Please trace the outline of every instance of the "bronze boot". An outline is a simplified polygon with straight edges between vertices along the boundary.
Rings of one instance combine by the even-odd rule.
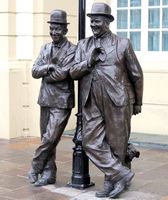
[[[39,187],[44,186],[49,184],[53,184],[57,181],[53,178],[51,178],[47,179],[43,177],[42,177],[38,179],[37,182],[34,183],[35,188],[36,187]]]
[[[34,184],[35,187],[39,187],[44,186],[50,184],[54,184],[56,181],[56,174],[55,170],[45,168],[45,169],[42,174],[41,176]]]
[[[109,197],[110,192],[113,190],[113,185],[111,181],[104,181],[104,186],[103,190],[99,191],[96,192],[95,196],[99,198],[108,197]]]
[[[38,175],[33,169],[32,167],[28,173],[28,177],[29,181],[31,184],[35,183],[38,179]]]
[[[119,196],[126,188],[128,184],[130,184],[131,181],[134,176],[134,173],[132,172],[130,172],[121,179],[114,184],[114,189],[110,192],[109,197],[110,198],[115,198]]]

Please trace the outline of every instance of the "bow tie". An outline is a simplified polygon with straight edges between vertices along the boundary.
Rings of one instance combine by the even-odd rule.
[[[60,48],[60,45],[58,44],[53,44],[52,47],[56,48]]]

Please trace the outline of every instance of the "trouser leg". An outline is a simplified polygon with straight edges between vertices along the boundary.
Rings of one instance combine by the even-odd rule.
[[[51,179],[56,180],[57,167],[55,161],[56,154],[56,150],[54,147],[54,149],[51,154],[50,154],[48,159],[44,167],[42,174],[42,178],[47,179]]]
[[[42,141],[43,136],[46,132],[47,130],[47,126],[49,122],[50,110],[50,108],[46,107],[40,107],[40,128],[41,139]]]
[[[32,161],[32,166],[36,173],[42,173],[44,168],[48,161],[48,157],[50,157],[54,152],[57,145],[60,140],[62,134],[68,121],[71,111],[70,109],[64,109],[52,108],[48,108],[49,115],[47,124],[46,131],[47,132],[43,133],[42,138],[41,145],[36,149],[35,154]],[[43,122],[43,119],[41,119],[41,122]]]
[[[134,157],[139,157],[139,153],[136,149],[129,141],[131,129],[131,120],[133,109],[133,105],[131,104],[125,105],[127,106],[118,107],[113,104],[110,99],[106,97],[105,100],[105,104],[109,107],[105,107],[104,110],[105,115],[104,115],[106,123],[106,138],[107,142],[111,147],[113,153],[119,158],[123,165],[127,166],[127,167],[131,168],[131,162]]]
[[[127,165],[125,162],[126,154],[127,152],[128,142],[130,134],[130,127],[132,112],[132,105],[122,106],[124,107],[119,107],[115,106],[111,101],[110,103],[110,99],[106,98],[106,103],[108,103],[108,108],[103,108],[106,110],[104,111],[105,115],[104,116],[106,124],[105,126],[106,138],[107,143],[110,145],[112,151],[115,155],[118,159],[119,158],[123,165]]]
[[[105,127],[105,122],[99,109],[92,94],[90,94],[90,96],[82,112],[83,118],[82,142],[84,149],[86,153],[90,159],[106,176],[110,178],[111,181],[114,180],[118,179],[131,171],[126,167],[122,166],[122,165],[119,160],[111,151],[110,146],[106,141],[105,136],[106,136]]]
[[[53,178],[55,179],[56,177],[57,168],[55,162],[56,152],[56,148],[54,148],[48,157],[46,164],[43,171],[42,176],[43,177],[46,179]],[[50,109],[47,108],[49,107],[41,107],[40,112],[40,124],[41,140],[42,140],[44,134],[45,134],[47,130],[48,120],[49,122]]]

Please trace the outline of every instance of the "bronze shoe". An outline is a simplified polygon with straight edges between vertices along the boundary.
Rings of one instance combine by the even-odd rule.
[[[46,179],[42,177],[43,178],[39,178],[34,184],[35,187],[39,187],[44,186],[49,184],[53,184],[57,181],[55,179],[51,178]]]
[[[109,197],[110,192],[113,190],[113,185],[111,181],[106,181],[104,182],[104,186],[103,190],[99,191],[96,192],[95,196],[99,198],[108,197]]]
[[[28,177],[29,181],[31,184],[35,183],[38,179],[38,174],[36,173],[35,172],[32,168],[28,173]]]
[[[134,173],[132,172],[130,172],[121,179],[114,184],[114,189],[110,192],[109,197],[110,198],[115,198],[119,196],[126,188],[128,184],[130,184],[131,181],[134,175]]]

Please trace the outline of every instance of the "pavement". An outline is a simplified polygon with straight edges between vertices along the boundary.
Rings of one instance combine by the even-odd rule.
[[[56,184],[46,186],[38,188],[35,187],[28,182],[27,173],[30,167],[31,160],[35,149],[36,149],[40,142],[40,138],[34,138],[30,137],[26,138],[20,138],[8,140],[0,140],[0,145],[1,149],[0,154],[0,200],[101,200],[99,198],[95,198],[95,192],[103,187],[103,175],[90,161],[90,173],[91,181],[95,183],[95,186],[81,190],[68,187],[67,184],[70,181],[72,173],[72,149],[74,146],[71,136],[64,135],[59,144],[57,150],[57,168],[58,166],[57,180]],[[136,134],[132,134],[131,141],[135,144],[137,149],[141,152],[140,158],[134,159],[132,163],[132,169],[135,173],[135,176],[130,187],[117,199],[120,200],[168,200],[168,136],[159,140],[160,137],[151,136],[150,139],[148,135]],[[101,198],[102,200],[106,200],[109,198]],[[145,137],[150,140],[149,141],[145,140]]]

